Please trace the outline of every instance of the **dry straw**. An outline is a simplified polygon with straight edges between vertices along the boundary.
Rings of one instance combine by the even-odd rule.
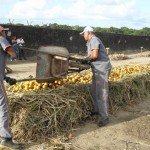
[[[22,142],[25,141],[29,140],[31,141],[46,140],[59,132],[66,131],[70,130],[73,126],[78,124],[81,121],[88,117],[88,113],[90,109],[91,105],[89,90],[89,85],[68,85],[68,86],[55,89],[41,90],[37,92],[28,92],[21,95],[21,94],[10,94],[9,98],[10,98],[11,113],[12,125],[12,129],[15,134],[14,134],[16,139]]]

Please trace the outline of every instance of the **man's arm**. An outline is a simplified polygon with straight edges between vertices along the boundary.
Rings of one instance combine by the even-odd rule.
[[[92,49],[90,56],[90,59],[93,60],[97,59],[98,57],[98,53],[99,49],[95,48],[96,49]]]
[[[10,56],[15,57],[16,57],[16,54],[13,49],[12,46],[10,46],[5,49],[5,50]]]
[[[91,43],[91,47],[90,56],[91,60],[96,60],[97,59],[99,55],[99,51],[100,45],[101,44],[99,40],[97,40],[99,39],[95,37],[95,39],[94,37]]]
[[[94,60],[98,58],[98,53],[99,49],[95,48],[96,49],[92,49],[92,50],[89,56],[88,55],[85,59],[81,59],[81,63],[84,64],[89,64],[90,65],[92,60]]]
[[[16,57],[16,54],[14,50],[13,49],[13,48],[10,44],[5,37],[1,36],[0,37],[0,43],[3,50],[8,54],[13,57]]]

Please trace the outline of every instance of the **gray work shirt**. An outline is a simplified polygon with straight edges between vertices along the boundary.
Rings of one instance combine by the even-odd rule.
[[[91,52],[93,49],[99,49],[98,52],[98,58],[95,60],[91,61],[91,68],[95,70],[95,69],[101,72],[105,72],[107,70],[111,69],[112,65],[111,66],[110,60],[105,47],[104,46],[102,42],[99,38],[94,35],[87,43],[87,47],[88,55],[89,57]]]
[[[11,46],[8,41],[7,41],[5,37],[1,36],[0,37],[0,80],[3,81],[5,73],[6,58],[7,54],[5,51],[7,47]]]

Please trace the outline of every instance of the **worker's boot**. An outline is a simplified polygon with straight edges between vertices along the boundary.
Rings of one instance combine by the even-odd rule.
[[[109,122],[109,118],[105,118],[107,119],[101,119],[98,124],[99,127],[102,127],[108,124]]]
[[[20,145],[19,144],[15,144],[12,140],[12,138],[3,138],[0,144],[0,147],[6,148],[14,150],[18,150],[20,147]]]
[[[99,112],[93,111],[91,111],[90,114],[91,117],[97,115],[99,115]]]

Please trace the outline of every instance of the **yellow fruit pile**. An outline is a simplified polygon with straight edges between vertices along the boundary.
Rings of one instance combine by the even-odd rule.
[[[77,73],[69,75],[67,77],[63,79],[55,80],[54,82],[50,83],[40,83],[36,82],[36,80],[22,82],[18,83],[15,85],[9,86],[7,90],[9,91],[18,92],[32,91],[36,91],[40,89],[51,88],[56,88],[63,85],[68,84],[72,84],[83,83],[81,84],[90,83],[91,81],[92,74],[90,71],[89,73],[85,75],[83,74]]]
[[[131,65],[118,67],[114,67],[111,71],[111,73],[109,79],[111,81],[115,81],[122,78],[124,75],[135,74],[140,73],[146,71],[150,71],[150,65],[142,65],[136,64],[138,65]]]
[[[53,81],[55,82],[49,83],[37,83],[35,80],[23,82],[17,83],[16,85],[10,86],[8,87],[8,91],[18,92],[35,91],[40,90],[38,89],[52,88],[56,88],[63,85],[68,84],[82,84],[91,83],[92,76],[92,72],[85,72],[81,73],[77,73],[69,75],[66,78],[62,79]],[[150,65],[133,65],[129,66],[125,66],[117,67],[112,68],[111,73],[109,79],[111,81],[115,81],[120,79],[125,75],[129,74],[133,74],[140,73],[144,71],[150,71]]]

